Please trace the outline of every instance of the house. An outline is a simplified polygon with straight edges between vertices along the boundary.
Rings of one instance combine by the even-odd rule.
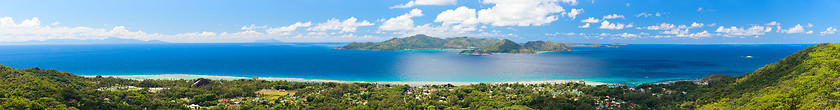
[[[195,104],[191,104],[191,105],[186,106],[191,109],[199,109],[200,107],[200,106]]]

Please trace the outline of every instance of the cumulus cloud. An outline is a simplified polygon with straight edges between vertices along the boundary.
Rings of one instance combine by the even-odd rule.
[[[277,33],[284,32],[295,31],[297,28],[302,27],[308,27],[312,25],[312,23],[310,22],[303,23],[301,22],[295,22],[297,23],[288,26],[276,28],[268,28],[266,31],[266,32],[271,33]]]
[[[694,22],[689,26],[693,28],[699,27],[703,27],[704,25],[705,24],[701,23]]]
[[[680,37],[685,37],[697,39],[700,38],[709,37],[713,34],[711,34],[707,31],[703,31],[703,32],[696,33],[686,34],[679,34],[675,36]]]
[[[667,23],[662,23],[659,25],[649,26],[645,27],[645,29],[652,30],[664,30],[675,29],[676,27],[675,25]]]
[[[461,31],[472,31],[476,30],[476,27],[479,22],[477,18],[476,11],[475,9],[471,9],[467,7],[463,6],[462,6],[452,10],[447,10],[440,13],[435,20],[435,22],[442,22],[444,27],[445,26],[451,26],[455,29]]]
[[[692,22],[692,24],[688,25],[677,25],[666,23],[662,23],[658,25],[644,27],[644,29],[653,30],[663,30],[680,29],[684,29],[699,28],[707,25],[703,23]],[[641,28],[636,28],[639,29]]]
[[[581,20],[581,22],[586,23],[597,23],[601,20],[597,19],[593,18],[595,17],[590,17],[587,19]]]
[[[749,28],[742,28],[733,26],[729,28],[726,28],[722,26],[721,26],[715,30],[715,32],[722,33],[722,36],[730,37],[741,36],[749,36],[760,35],[764,35],[764,33],[772,31],[772,28],[770,27],[758,26],[753,26]]]
[[[360,22],[357,22],[358,19],[354,17],[351,17],[347,19],[343,21],[338,20],[340,19],[333,18],[324,23],[320,23],[314,26],[307,29],[307,30],[314,31],[321,31],[336,30],[340,30],[340,32],[355,32],[359,26],[371,26],[375,24],[364,20]]]
[[[336,42],[359,41],[373,41],[386,39],[383,37],[376,37],[368,35],[341,34],[333,35],[321,34],[315,35],[299,34],[295,34],[291,32],[281,32],[287,30],[292,30],[292,27],[297,26],[296,28],[305,27],[311,23],[296,23],[292,25],[284,27],[266,29],[266,26],[244,26],[240,32],[223,32],[219,33],[213,32],[191,32],[176,34],[170,34],[148,33],[138,30],[134,32],[123,26],[118,26],[110,28],[70,27],[58,27],[42,26],[39,19],[35,18],[25,20],[20,23],[16,23],[11,17],[2,17],[0,20],[0,42],[42,41],[52,39],[65,39],[90,40],[112,38],[133,39],[145,41],[154,40],[159,40],[167,42],[182,43],[233,43],[252,42],[256,40],[273,39],[290,42]]]
[[[578,2],[575,0],[561,0],[561,2],[569,4],[575,6],[573,5],[577,5]]]
[[[622,15],[614,14],[610,15],[607,15],[602,18],[605,19],[611,19],[622,18],[626,18]]]
[[[627,25],[620,23],[611,23],[605,20],[601,23],[600,29],[610,29],[614,30],[626,28],[628,27],[632,27],[632,24],[628,25]]]
[[[797,33],[804,33],[806,32],[803,27],[804,26],[802,26],[799,24],[796,25],[796,26],[786,29],[781,29],[781,32],[784,33],[790,34]]]
[[[590,27],[590,23],[586,23],[585,25],[579,26],[579,28],[589,28]]]
[[[478,11],[478,20],[483,23],[487,23],[496,26],[539,26],[545,24],[550,23],[558,19],[558,15],[550,15],[552,14],[564,12],[565,10],[555,2],[559,0],[483,0],[482,3],[487,4],[495,4],[495,6],[487,9],[483,9]]]
[[[828,27],[825,31],[821,32],[820,31],[820,35],[826,35],[835,34],[837,31],[837,29],[832,27]]]
[[[436,37],[451,37],[472,36],[492,37],[495,36],[501,36],[505,35],[497,31],[491,32],[493,33],[481,32],[468,32],[460,30],[454,29],[453,28],[455,27],[449,26],[433,26],[430,24],[423,24],[425,25],[420,25],[415,27],[411,30],[394,32],[393,34],[396,34],[400,36],[408,36],[418,34],[423,34]]]
[[[673,34],[673,36],[666,36],[669,37],[685,37],[697,39],[706,37],[710,37],[713,35],[707,31],[705,31],[697,33],[690,33],[689,29],[675,29],[677,28],[666,31],[663,31],[660,33],[665,34]]]
[[[615,34],[612,36],[618,36],[624,38],[636,38],[640,37],[639,35],[635,34],[625,33],[621,33],[623,34]]]
[[[391,18],[386,21],[381,25],[380,25],[379,29],[384,30],[409,30],[413,28],[414,26],[414,21],[410,18],[416,17],[423,16],[422,12],[423,11],[418,9],[414,9],[410,11],[410,12],[400,16],[393,18]]]
[[[764,25],[773,26],[777,26],[781,24],[775,21],[773,21]]]
[[[636,17],[648,17],[652,16],[661,17],[661,14],[658,12],[654,13],[656,14],[643,12],[638,14],[637,13]]]
[[[393,6],[389,8],[410,8],[415,6],[426,5],[453,5],[457,4],[457,0],[416,0],[412,1],[407,2],[409,3]]]
[[[564,15],[573,18],[571,19],[575,19],[577,17],[575,16],[583,12],[583,9],[571,9],[570,12],[563,12],[565,13]]]

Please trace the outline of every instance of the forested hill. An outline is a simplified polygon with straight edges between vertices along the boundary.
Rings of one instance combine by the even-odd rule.
[[[753,72],[740,77],[731,83],[706,95],[710,103],[701,107],[705,109],[802,109],[809,110],[832,109],[840,108],[840,71],[840,45],[834,44],[824,43],[801,50],[783,59],[776,63],[767,65]]]
[[[351,49],[374,50],[395,50],[418,49],[470,49],[475,48],[484,47],[501,40],[493,38],[485,38],[463,37],[457,37],[442,39],[440,38],[427,36],[422,34],[412,36],[403,38],[395,38],[381,42],[373,43],[375,42],[364,42],[366,43],[353,42],[337,49]]]
[[[570,47],[564,44],[560,44],[554,43],[550,41],[530,41],[524,44],[519,44],[515,42],[508,39],[503,39],[503,40],[490,45],[486,47],[470,50],[465,50],[460,52],[459,54],[480,55],[492,55],[492,53],[504,53],[523,54],[536,53],[540,52],[561,51],[573,51]]]

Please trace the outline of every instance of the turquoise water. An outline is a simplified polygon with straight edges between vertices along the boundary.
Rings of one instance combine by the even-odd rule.
[[[458,55],[459,50],[417,50],[383,51],[347,50],[331,49],[344,44],[334,43],[292,43],[288,44],[160,44],[90,45],[12,45],[0,46],[0,64],[18,68],[28,68],[37,67],[62,71],[83,75],[143,75],[166,74],[198,74],[202,75],[278,77],[361,81],[449,81],[482,82],[555,80],[588,80],[614,83],[631,82],[654,82],[674,80],[696,79],[711,74],[738,75],[756,70],[766,64],[773,63],[784,57],[814,44],[789,45],[785,44],[735,45],[721,44],[709,45],[645,44],[628,45],[612,48],[576,47],[576,51],[564,52],[552,52],[537,54],[503,54],[488,56]]]

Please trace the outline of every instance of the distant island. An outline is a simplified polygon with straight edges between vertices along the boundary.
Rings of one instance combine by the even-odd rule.
[[[525,54],[554,51],[573,51],[567,44],[559,43],[554,43],[550,41],[529,41],[524,44],[520,44],[507,39],[501,40],[493,38],[456,37],[443,39],[435,37],[432,37],[422,34],[412,36],[403,38],[395,38],[381,42],[367,42],[363,43],[357,42],[353,42],[344,46],[338,47],[336,49],[350,49],[373,50],[400,50],[423,49],[470,49],[460,52],[460,54],[477,55],[492,55],[492,53],[502,53]],[[598,44],[591,46],[603,47],[603,45]]]
[[[400,50],[423,49],[470,49],[489,46],[489,45],[500,41],[499,39],[491,38],[458,37],[450,38],[443,39],[435,37],[431,37],[423,34],[416,35],[404,38],[395,38],[381,42],[373,43],[375,42],[364,42],[366,43],[353,42],[341,47],[336,47],[339,49],[350,49],[373,50]]]
[[[492,53],[503,53],[524,54],[528,54],[541,52],[558,51],[573,51],[570,47],[564,44],[560,44],[554,43],[550,41],[530,41],[526,43],[521,45],[512,41],[508,39],[503,40],[495,43],[487,47],[478,49],[468,50],[461,51],[459,54],[476,55],[492,55]]]
[[[594,43],[596,44],[574,44],[570,42],[565,42],[567,43],[563,43],[565,44],[572,47],[615,47],[615,46],[600,44]],[[626,44],[622,44],[619,43],[615,44],[611,44],[614,45],[628,45]]]

